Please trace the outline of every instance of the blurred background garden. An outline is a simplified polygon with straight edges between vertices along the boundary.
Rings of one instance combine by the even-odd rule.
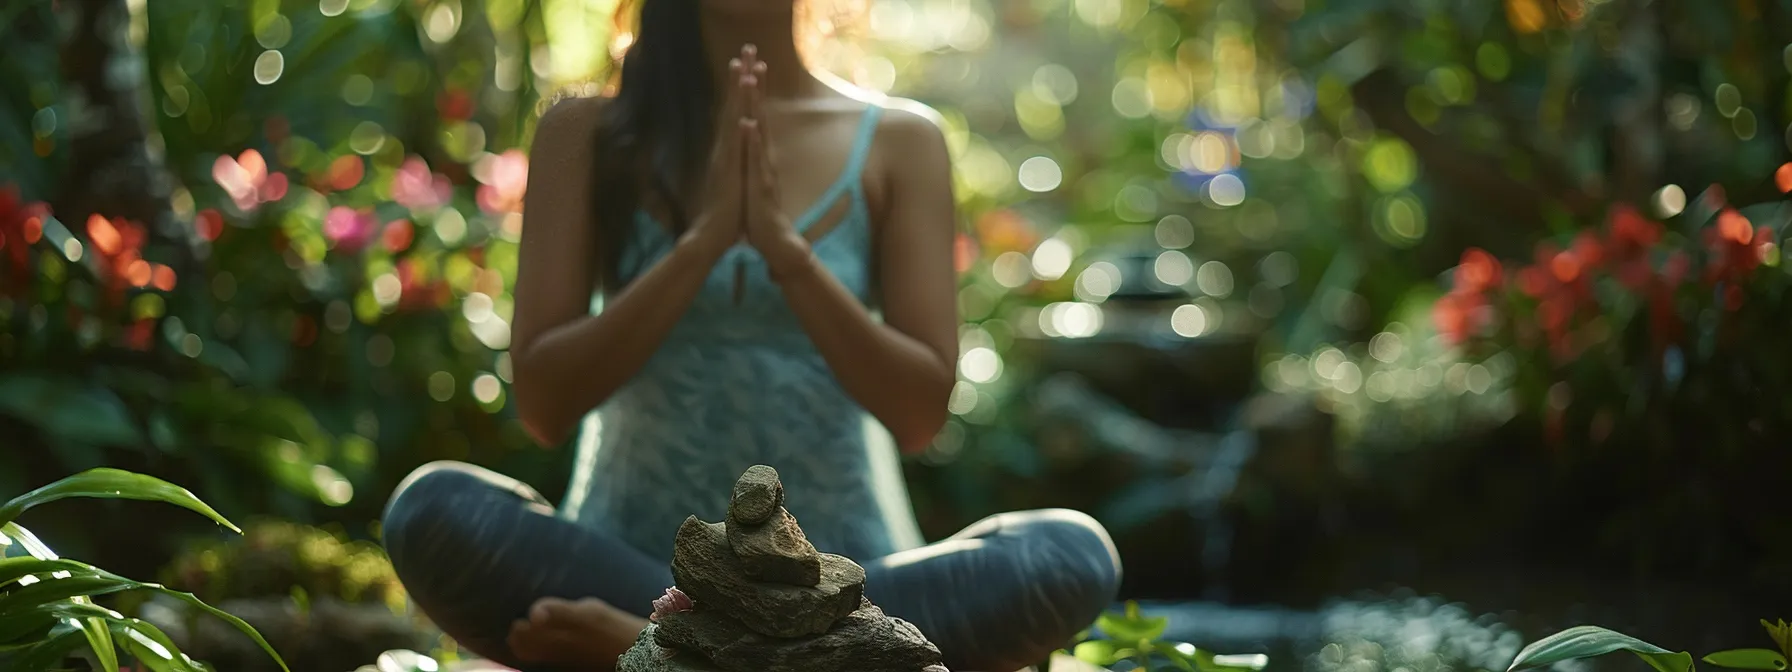
[[[1781,260],[1792,193],[1792,0],[809,0],[827,5],[812,63],[862,87],[921,100],[944,114],[964,220],[957,247],[962,351],[948,426],[904,471],[923,531],[932,540],[996,511],[1061,505],[1090,512],[1111,528],[1126,564],[1124,596],[1170,618],[1172,634],[1225,652],[1272,651],[1272,670],[1502,670],[1522,643],[1561,626],[1598,622],[1680,650],[1750,646],[1792,603],[1792,268]],[[126,468],[184,485],[248,531],[240,537],[173,507],[102,501],[58,503],[23,519],[49,547],[127,576],[186,589],[258,625],[296,670],[350,671],[392,648],[455,654],[411,615],[376,543],[385,495],[426,460],[466,460],[519,477],[557,501],[570,478],[571,449],[532,443],[510,407],[509,325],[531,133],[546,100],[598,92],[611,60],[613,0],[9,0],[0,14],[0,500],[94,466]],[[192,622],[179,604],[136,598],[113,605],[164,626],[192,654],[234,671],[272,665],[227,627]]]

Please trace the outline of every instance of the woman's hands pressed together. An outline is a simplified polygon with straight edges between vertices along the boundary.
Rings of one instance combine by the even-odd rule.
[[[746,130],[749,124],[746,101],[748,90],[746,79],[749,75],[746,62],[753,54],[750,46],[743,49],[742,58],[732,59],[728,67],[735,86],[727,87],[702,195],[703,210],[692,221],[689,234],[701,242],[725,248],[745,238],[743,210],[746,202],[745,178]]]
[[[751,44],[743,49],[738,70],[739,94],[745,105],[745,113],[740,126],[744,152],[743,209],[744,213],[743,232],[745,239],[764,259],[770,277],[780,282],[815,268],[810,243],[796,228],[782,205],[776,163],[771,155],[767,119],[764,111],[762,81],[768,66],[759,60]]]

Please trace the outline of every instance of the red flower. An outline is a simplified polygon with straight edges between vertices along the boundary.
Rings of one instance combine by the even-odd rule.
[[[445,281],[431,273],[431,269],[421,262],[412,257],[406,257],[398,263],[397,272],[401,290],[399,304],[400,310],[433,310],[445,305],[451,297],[451,290]]]
[[[1715,226],[1705,230],[1705,242],[1712,255],[1712,263],[1707,269],[1705,281],[1709,283],[1725,282],[1736,283],[1743,281],[1761,264],[1767,247],[1772,244],[1772,230],[1766,227],[1755,228],[1748,219],[1733,209],[1726,208],[1718,214]]]
[[[132,350],[143,351],[148,351],[153,343],[155,320],[151,319],[138,319],[124,329],[124,345]]]
[[[381,236],[383,245],[389,252],[396,253],[401,252],[406,249],[412,244],[414,237],[414,227],[408,219],[398,219],[387,224]]]
[[[215,209],[208,208],[197,213],[194,224],[196,231],[205,241],[213,241],[220,237],[224,228],[224,221],[222,215]]]
[[[457,121],[471,118],[474,108],[472,97],[465,91],[460,89],[448,89],[440,94],[437,99],[438,111],[443,118]]]
[[[1499,261],[1489,253],[1478,248],[1470,248],[1463,253],[1459,264],[1453,271],[1453,288],[1433,306],[1432,316],[1435,326],[1447,341],[1459,344],[1485,329],[1493,320],[1493,309],[1486,295],[1497,290],[1503,282],[1503,269]]]
[[[1503,282],[1503,268],[1499,261],[1489,253],[1479,248],[1470,248],[1464,252],[1454,273],[1455,291],[1478,293],[1496,290]]]
[[[1439,299],[1432,308],[1432,318],[1435,326],[1448,343],[1461,344],[1478,332],[1482,326],[1482,316],[1486,315],[1487,300],[1482,295],[1452,291]]]
[[[1570,335],[1573,322],[1585,309],[1594,305],[1590,272],[1604,257],[1603,250],[1590,235],[1584,233],[1570,250],[1561,251],[1546,243],[1538,245],[1534,264],[1520,271],[1518,284],[1522,292],[1538,300],[1537,321],[1547,340],[1551,350],[1560,358],[1572,357],[1575,347]]]
[[[31,279],[30,246],[42,238],[43,218],[49,215],[49,207],[42,203],[24,203],[16,187],[11,184],[0,188],[0,249],[5,251],[6,264],[10,269],[10,277],[6,283],[10,289],[19,290],[29,286]]]

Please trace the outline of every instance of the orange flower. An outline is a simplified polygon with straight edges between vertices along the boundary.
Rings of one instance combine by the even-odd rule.
[[[175,271],[168,266],[152,263],[142,258],[141,249],[148,235],[142,224],[119,218],[108,219],[98,214],[92,214],[86,224],[89,243],[105,281],[108,300],[114,305],[121,303],[125,291],[130,288],[154,287],[164,291],[172,290],[176,283]]]

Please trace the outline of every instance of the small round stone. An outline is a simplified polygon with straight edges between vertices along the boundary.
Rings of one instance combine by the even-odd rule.
[[[736,522],[749,525],[761,524],[770,519],[782,505],[783,491],[777,472],[771,466],[757,465],[748,469],[735,484],[730,502],[729,515]]]

